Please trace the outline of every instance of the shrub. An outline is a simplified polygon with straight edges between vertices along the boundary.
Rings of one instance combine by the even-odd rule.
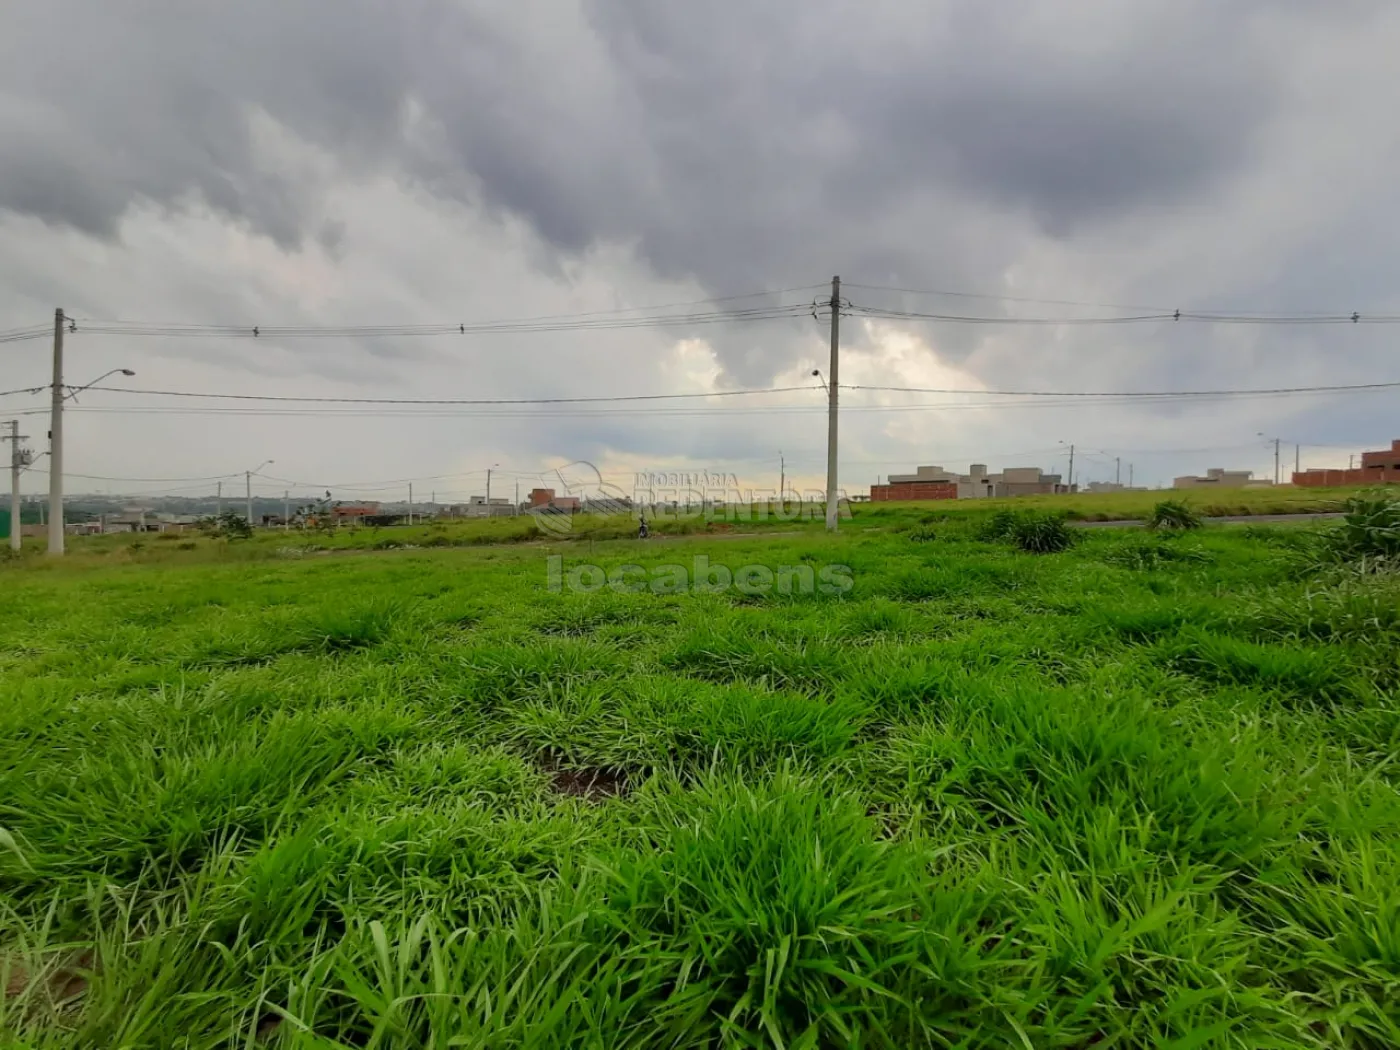
[[[241,516],[231,511],[226,511],[220,515],[203,518],[198,523],[198,528],[208,536],[233,540],[251,538],[253,531],[251,524]]]
[[[1147,527],[1154,530],[1192,530],[1200,528],[1203,522],[1200,516],[1184,501],[1176,500],[1162,500],[1154,506],[1146,522]]]
[[[1400,559],[1400,498],[1386,493],[1371,493],[1353,496],[1346,502],[1343,520],[1326,537],[1326,547],[1335,558],[1346,561],[1373,560],[1388,562]]]
[[[1073,533],[1062,517],[1054,515],[1025,515],[1015,522],[1011,530],[1011,539],[1021,550],[1031,553],[1053,553],[1066,550],[1072,545],[1074,538]]]
[[[1002,509],[994,512],[981,523],[976,531],[977,538],[988,541],[1000,541],[1012,538],[1018,525],[1022,521],[1024,516],[1021,512],[1006,509]]]
[[[937,532],[932,526],[921,526],[911,530],[908,534],[909,541],[918,543],[931,542],[937,540]]]

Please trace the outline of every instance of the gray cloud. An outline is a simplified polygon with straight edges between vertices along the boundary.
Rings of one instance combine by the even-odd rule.
[[[1397,190],[1367,175],[1400,159],[1387,107],[1396,90],[1388,64],[1400,24],[1383,3],[1031,0],[1020,2],[661,4],[640,0],[581,0],[542,6],[482,2],[257,0],[219,5],[50,1],[8,8],[0,41],[0,212],[116,244],[134,217],[213,214],[275,242],[289,258],[363,259],[356,235],[373,217],[346,211],[336,188],[385,176],[430,201],[525,224],[534,236],[519,245],[549,282],[565,286],[593,252],[622,245],[656,281],[690,280],[715,296],[822,281],[835,269],[857,281],[1229,309],[1243,303],[1260,310],[1394,303]],[[1023,332],[928,325],[919,331],[941,355],[1000,385],[1226,385],[1290,374],[1375,376],[1385,360],[1384,332],[1158,330]],[[821,348],[813,325],[706,329],[731,382],[760,383]],[[495,309],[444,283],[430,302],[410,286],[358,271],[356,297],[326,310],[378,309],[383,318],[454,309]],[[298,314],[296,291],[208,289],[196,299],[203,310]],[[1056,309],[851,290],[858,302],[1013,314]],[[569,441],[666,442],[662,430],[560,423]],[[396,259],[395,266],[484,272],[496,261],[464,244],[460,253]],[[385,344],[358,351],[375,377],[410,349]],[[579,370],[535,376],[535,383],[567,383]],[[847,326],[851,344],[871,349],[859,325]],[[1323,428],[1324,406],[1298,426]]]

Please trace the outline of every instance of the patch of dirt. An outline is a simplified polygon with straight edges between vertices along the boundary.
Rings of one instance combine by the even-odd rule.
[[[630,790],[626,771],[600,767],[564,767],[554,757],[547,757],[542,763],[544,770],[550,775],[552,788],[561,795],[582,798],[589,801],[600,801],[608,798],[625,796]]]
[[[65,960],[40,977],[38,987],[34,989],[35,975],[25,963],[13,957],[6,961],[7,977],[4,988],[4,999],[17,999],[27,994],[42,999],[51,1006],[60,1006],[71,1003],[85,994],[89,984],[87,975],[93,969],[93,954],[85,950]]]
[[[276,1014],[267,1014],[262,1017],[256,1026],[255,1037],[258,1042],[265,1042],[271,1040],[283,1024],[283,1018]]]

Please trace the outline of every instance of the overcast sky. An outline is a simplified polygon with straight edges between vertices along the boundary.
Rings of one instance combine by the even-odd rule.
[[[708,469],[775,487],[781,449],[798,484],[820,487],[825,457],[824,396],[809,372],[827,368],[827,331],[813,317],[720,324],[408,338],[153,338],[84,332],[97,319],[251,326],[449,324],[638,308],[771,291],[721,307],[810,303],[840,273],[853,306],[1010,319],[1103,317],[1128,311],[1400,313],[1400,6],[1383,0],[1078,0],[797,2],[244,0],[225,4],[12,0],[0,10],[0,330],[50,322],[57,305],[80,320],[68,343],[66,379],[78,385],[115,366],[135,369],[134,388],[407,399],[572,397],[803,385],[811,390],[743,398],[508,410],[261,406],[90,391],[66,419],[71,491],[205,493],[212,478],[275,460],[258,492],[326,487],[389,499],[436,492],[440,501],[484,492],[484,469],[498,464],[493,496],[532,486],[549,467],[584,459],[621,482],[633,472]],[[1061,442],[1077,444],[1076,481],[1112,480],[1116,457],[1151,484],[1218,465],[1273,473],[1271,436],[1302,445],[1303,465],[1345,465],[1348,453],[1400,438],[1400,390],[1353,394],[1134,405],[992,404],[998,397],[845,392],[841,480],[849,492],[919,464],[1066,467]],[[908,324],[845,318],[841,381],[864,385],[1103,391],[1280,387],[1400,380],[1399,326]],[[0,390],[48,382],[49,343],[0,343]],[[24,395],[0,398],[0,420],[47,403]],[[22,430],[43,450],[47,419],[26,414]],[[987,298],[893,292],[890,288],[970,292]]]

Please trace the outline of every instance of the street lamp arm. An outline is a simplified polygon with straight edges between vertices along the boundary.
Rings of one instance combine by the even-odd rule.
[[[129,377],[135,376],[135,372],[127,368],[116,368],[109,371],[89,382],[80,386],[67,386],[67,393],[64,399],[71,398],[76,399],[76,395],[94,386],[110,376],[118,374]]]

